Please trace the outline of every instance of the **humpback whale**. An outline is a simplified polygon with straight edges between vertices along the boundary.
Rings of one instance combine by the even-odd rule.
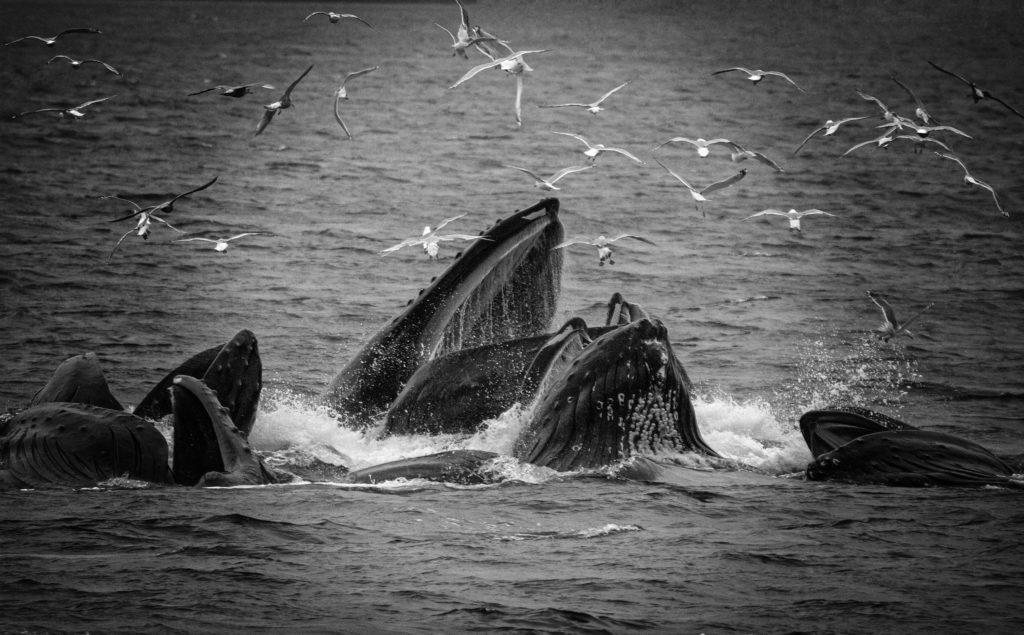
[[[256,410],[261,384],[261,369],[255,335],[244,329],[211,356],[202,353],[188,361],[203,380],[179,374],[170,380],[167,414],[173,415],[174,461],[170,461],[168,443],[154,422],[124,410],[111,393],[93,352],[65,360],[27,408],[0,424],[0,488],[34,488],[54,486],[91,487],[113,478],[124,477],[160,484],[205,485],[262,484],[276,482],[276,477],[252,451],[245,439]],[[207,361],[204,369],[195,361],[198,357]]]
[[[1013,470],[1009,464],[978,444],[947,433],[922,430],[891,417],[864,408],[848,407],[806,412],[800,419],[800,429],[815,459],[805,468],[806,479],[900,486],[970,486],[991,485],[1020,486],[1019,482],[1011,480]]]

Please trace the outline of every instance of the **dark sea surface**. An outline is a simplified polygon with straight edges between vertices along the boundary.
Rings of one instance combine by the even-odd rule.
[[[523,50],[551,49],[528,57],[521,130],[514,125],[514,80],[491,70],[449,89],[482,55],[454,58],[439,23],[456,30],[456,3],[92,2],[7,0],[0,5],[0,39],[94,26],[101,35],[67,34],[52,48],[31,41],[0,47],[0,115],[117,95],[73,122],[42,113],[0,123],[0,409],[19,410],[68,356],[94,350],[117,397],[132,405],[180,361],[247,328],[258,335],[266,383],[252,441],[272,464],[298,454],[353,468],[465,446],[507,454],[524,421],[508,412],[473,437],[376,437],[344,428],[313,399],[363,343],[450,263],[459,245],[445,242],[435,262],[415,246],[382,257],[379,251],[459,213],[447,230],[471,234],[545,196],[513,164],[547,175],[585,160],[570,132],[635,153],[645,165],[605,153],[592,169],[560,180],[561,219],[570,238],[637,233],[656,243],[620,240],[613,265],[599,267],[595,249],[568,249],[556,325],[574,314],[600,324],[607,299],[618,290],[663,320],[695,386],[695,409],[705,440],[738,467],[705,469],[692,457],[661,457],[673,465],[657,483],[615,478],[616,467],[593,474],[562,475],[506,459],[502,484],[470,487],[411,481],[374,487],[308,484],[206,490],[118,487],[0,493],[0,630],[16,632],[341,632],[1016,633],[1024,631],[1024,498],[1019,490],[890,488],[807,482],[796,476],[811,458],[796,426],[800,413],[839,402],[871,407],[917,426],[964,436],[1018,462],[1024,454],[1024,171],[1024,120],[991,100],[973,104],[967,87],[926,62],[954,70],[1023,110],[1024,5],[1014,2],[480,2],[467,5],[472,21]],[[960,167],[906,142],[842,153],[879,134],[880,118],[854,122],[793,151],[824,120],[881,113],[857,88],[911,117],[915,105],[889,73],[914,89],[935,119],[973,137],[934,133],[999,194],[1007,219],[986,190],[963,183]],[[154,205],[218,176],[216,185],[178,202],[165,220],[190,235],[223,236],[262,230],[219,253],[157,224],[147,242],[132,234],[107,258],[130,222],[108,223],[128,208],[106,194]],[[675,136],[731,139],[782,164],[782,174],[753,161],[735,164],[719,147],[702,160],[688,144],[655,145]],[[904,319],[934,303],[911,327],[916,337],[885,344],[871,334],[882,320],[866,290],[882,292]],[[700,187],[747,169],[746,177],[696,209],[686,189],[653,161],[655,157]],[[764,208],[820,208],[836,215],[804,218],[802,234],[792,234],[784,218],[743,219]],[[253,135],[264,108],[310,64],[316,65],[262,135]],[[355,138],[348,141],[333,118],[334,93],[346,73],[379,64],[379,70],[350,81],[342,113]],[[711,74],[735,66],[784,71],[807,93],[773,76],[754,86],[739,73]],[[124,80],[93,67],[46,62],[57,53],[104,60],[124,71]],[[194,90],[251,82],[276,86],[236,100]],[[593,100],[629,79],[599,113],[537,105]],[[310,19],[314,10],[350,11],[373,25]]]

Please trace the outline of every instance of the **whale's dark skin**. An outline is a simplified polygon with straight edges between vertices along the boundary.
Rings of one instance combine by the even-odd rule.
[[[74,356],[66,360],[59,366],[45,386],[34,395],[28,406],[52,402],[68,402],[92,405],[117,411],[124,410],[123,405],[112,395],[95,353],[91,352]]]
[[[162,435],[152,423],[129,413],[86,404],[66,402],[40,403],[24,410],[0,426],[0,488],[39,488],[57,486],[90,487],[109,479],[126,475],[134,479],[166,484],[174,483],[168,464],[168,448]]]
[[[718,456],[703,440],[698,429],[683,370],[671,347],[664,324],[655,319],[644,318],[622,326],[593,341],[537,400],[528,428],[517,441],[513,454],[520,460],[561,471],[604,466],[633,456],[666,452],[695,452],[714,457]]]
[[[423,363],[455,350],[544,334],[551,322],[560,285],[562,252],[551,248],[565,237],[558,215],[558,199],[546,199],[495,224],[457,256],[453,263],[395,318],[373,337],[331,382],[324,395],[325,403],[340,413],[351,415],[365,423],[387,410],[408,380]]]
[[[800,418],[801,431],[815,459],[806,467],[806,479],[900,486],[944,486],[1019,485],[1009,479],[1014,471],[1009,464],[978,444],[950,434],[921,430],[896,419],[864,408],[847,407],[810,411]]]
[[[72,358],[61,365],[44,388],[35,394],[32,405],[0,425],[0,488],[34,488],[59,486],[88,487],[121,476],[157,484],[216,485],[258,484],[275,482],[273,473],[266,470],[245,441],[246,432],[235,426],[233,417],[249,427],[255,414],[261,386],[261,369],[255,337],[248,331],[241,331],[206,364],[207,383],[191,377],[179,376],[172,380],[171,413],[173,417],[175,443],[174,470],[169,466],[167,441],[151,421],[122,410],[111,394],[94,355],[89,354]],[[46,398],[79,399],[85,403],[63,401],[45,402]],[[111,407],[92,405],[98,400],[104,402],[109,394]],[[225,395],[231,408],[224,407],[217,395]]]
[[[170,389],[176,376],[188,376],[198,378],[216,390],[219,402],[229,409],[232,421],[246,437],[254,424],[259,397],[262,387],[262,368],[256,336],[250,331],[244,328],[224,345],[210,348],[195,355],[166,375],[143,399],[133,411],[136,415],[152,419],[160,419],[172,412]]]

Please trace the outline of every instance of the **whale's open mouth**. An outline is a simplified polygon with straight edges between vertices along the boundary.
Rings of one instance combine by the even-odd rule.
[[[558,200],[546,199],[495,224],[461,253],[446,271],[435,279],[394,319],[378,332],[333,380],[325,395],[327,403],[340,412],[373,415],[385,411],[416,369],[430,359],[465,348],[543,334],[554,316],[561,278],[562,251],[552,249],[565,235],[558,217]]]

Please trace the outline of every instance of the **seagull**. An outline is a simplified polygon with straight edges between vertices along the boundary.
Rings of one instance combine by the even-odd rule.
[[[714,145],[725,145],[735,150],[741,147],[739,145],[725,138],[718,138],[707,140],[700,138],[694,140],[684,137],[674,137],[659,144],[652,149],[655,151],[668,144],[681,142],[688,143],[697,148],[698,155],[701,157],[707,157],[710,152],[710,147]]]
[[[177,195],[172,198],[153,206],[143,208],[135,202],[118,196],[103,196],[104,199],[112,199],[130,203],[136,210],[124,216],[114,219],[108,222],[117,222],[128,219],[140,214],[149,213],[151,217],[153,212],[159,212],[164,214],[173,212],[173,206],[179,200],[192,194],[206,189],[211,186],[217,181],[218,177],[215,177],[206,183],[193,189]]]
[[[156,221],[162,223],[174,231],[181,233],[186,233],[169,224],[166,220],[155,215],[151,209],[148,208],[144,209],[140,208],[130,216],[138,215],[138,219],[136,225],[121,236],[113,248],[108,256],[108,260],[111,259],[119,246],[130,234],[137,233],[142,239],[147,240],[151,230],[152,221]],[[116,197],[110,196],[102,198],[109,198],[121,200],[127,200]]]
[[[883,119],[901,128],[909,121],[898,115],[879,99],[871,95],[869,95],[857,89],[856,91],[864,100],[875,102],[881,110]]]
[[[896,75],[893,74],[889,77],[904,90],[911,98],[915,103],[915,115],[926,125],[931,125],[935,120],[925,108],[922,102],[912,90],[898,79]]]
[[[706,218],[706,211],[700,209],[697,203],[704,202],[708,200],[704,195],[724,188],[730,186],[745,177],[747,170],[743,168],[736,174],[723,180],[713,183],[702,189],[698,190],[669,168],[655,158],[655,161],[671,175],[687,188],[695,202],[695,208],[702,211],[702,216]]]
[[[523,55],[547,52],[547,50],[536,50],[515,52],[505,57],[496,59],[479,65],[471,69],[448,89],[454,89],[484,70],[497,67],[516,77],[516,93],[515,104],[516,122],[518,126],[522,126],[521,115],[521,100],[523,84],[523,73],[534,70],[523,60]]]
[[[58,118],[72,117],[78,119],[85,117],[84,109],[98,103],[103,102],[116,96],[117,95],[89,101],[74,107],[56,107],[44,108],[13,115],[10,116],[16,119],[27,115],[39,113],[52,112],[58,112]]]
[[[971,184],[987,190],[991,193],[995,202],[997,209],[1001,212],[1003,216],[1010,217],[1001,205],[997,194],[993,187],[977,179],[970,174],[966,166],[960,158],[951,153],[944,153],[936,151],[935,154],[940,157],[954,161],[963,169],[965,174],[963,178],[964,183]]]
[[[77,60],[62,54],[58,54],[50,59],[47,63],[47,65],[58,59],[62,59],[67,60],[74,69],[79,69],[83,64],[90,63],[94,63],[102,65],[106,70],[118,76],[122,76],[122,73],[114,67],[107,63],[97,59],[91,59]]]
[[[240,98],[252,93],[252,87],[258,86],[265,89],[274,89],[274,86],[267,84],[261,84],[257,83],[253,83],[236,86],[231,86],[219,85],[194,92],[188,94],[188,96],[193,96],[216,90],[224,97]]]
[[[971,91],[971,95],[975,103],[983,99],[990,99],[1000,104],[1018,116],[1024,119],[1024,115],[1020,112],[988,91],[980,88],[973,82],[951,71],[942,68],[930,61],[927,61],[931,66],[943,73],[953,76],[970,87]]]
[[[56,35],[51,37],[38,36],[32,35],[26,36],[4,43],[3,46],[7,46],[27,39],[34,39],[42,42],[48,46],[54,46],[58,38],[66,34],[80,33],[95,34],[101,34],[100,30],[93,28],[71,28],[62,31]]]
[[[810,209],[802,211],[791,209],[787,212],[783,212],[775,209],[767,209],[749,216],[743,220],[748,220],[759,216],[772,215],[782,216],[789,219],[789,227],[792,232],[801,233],[800,219],[805,216],[821,214],[829,216],[836,216],[833,214],[817,209]]]
[[[594,165],[574,166],[563,168],[547,179],[544,178],[525,168],[510,165],[506,165],[506,167],[518,170],[532,177],[535,181],[534,186],[539,189],[549,191],[555,191],[561,189],[554,184],[567,175],[573,173],[591,169]]]
[[[599,155],[605,152],[613,152],[621,154],[640,164],[644,164],[644,162],[629,152],[619,148],[607,146],[599,143],[595,144],[591,144],[588,140],[581,136],[573,133],[551,131],[556,134],[572,137],[580,141],[588,147],[583,153],[592,164],[596,160]]]
[[[748,75],[747,79],[751,80],[756,86],[766,75],[773,75],[781,77],[790,83],[802,92],[806,92],[784,73],[776,71],[750,70],[743,67],[734,67],[714,72],[711,75],[716,75],[733,71],[739,71]]]
[[[257,127],[255,135],[259,135],[267,126],[275,115],[282,110],[292,106],[291,93],[296,86],[313,68],[315,64],[311,64],[295,81],[291,83],[281,96],[278,101],[265,105],[265,111]]]
[[[581,107],[586,109],[594,115],[605,109],[599,105],[616,92],[628,85],[631,82],[627,81],[607,92],[597,100],[588,104],[580,103],[570,103],[550,105],[542,105],[538,107],[545,108],[576,107]]]
[[[552,249],[564,248],[576,244],[584,244],[594,246],[598,248],[599,262],[599,266],[603,266],[606,262],[611,265],[614,264],[613,253],[610,244],[624,238],[632,238],[646,243],[652,245],[656,244],[641,236],[630,234],[621,234],[617,236],[609,239],[602,235],[593,240],[577,239],[568,240],[555,245]]]
[[[910,318],[903,322],[899,322],[896,317],[894,311],[887,301],[874,292],[869,289],[866,293],[869,298],[882,310],[884,322],[876,331],[878,332],[883,341],[887,341],[902,334],[907,336],[913,338],[913,334],[905,329],[909,324],[926,311],[932,307],[935,303],[930,304]]]
[[[214,239],[203,237],[192,237],[174,240],[174,242],[201,241],[214,243],[214,249],[218,252],[226,252],[229,246],[229,242],[246,236],[273,235],[269,232],[246,232],[227,238]]]
[[[819,133],[824,132],[823,136],[829,136],[835,134],[841,125],[851,122],[870,118],[870,116],[858,116],[840,119],[838,121],[830,119],[825,121],[824,124],[813,131],[808,135],[791,154],[796,155],[812,137]]]
[[[445,27],[435,22],[434,24],[448,33],[453,42],[452,47],[453,51],[452,56],[459,55],[464,59],[468,59],[468,55],[466,49],[470,46],[482,41],[492,41],[497,39],[492,36],[471,35],[470,30],[468,13],[459,0],[455,0],[460,10],[460,24],[457,30],[457,36]]]
[[[373,27],[363,19],[353,14],[329,12],[325,11],[317,11],[308,15],[303,21],[307,21],[311,18],[317,15],[326,15],[329,19],[330,23],[337,23],[344,19],[356,19],[372,29]]]
[[[947,131],[964,137],[970,139],[974,139],[970,135],[954,127],[946,125],[937,125],[933,126],[923,125],[919,125],[910,120],[900,117],[898,121],[888,124],[884,124],[878,127],[887,127],[891,129],[890,132],[897,129],[901,130],[905,127],[910,127],[920,137],[928,137],[932,132],[939,131]]]
[[[349,73],[348,73],[343,80],[340,86],[335,92],[335,97],[334,114],[335,118],[349,139],[353,139],[352,135],[341,116],[340,109],[340,104],[342,100],[347,101],[348,97],[346,89],[346,84],[350,79],[364,75],[379,69],[379,66],[376,66]]]
[[[480,239],[491,240],[480,235],[458,234],[438,235],[437,232],[451,222],[467,215],[463,214],[443,220],[433,231],[430,226],[425,226],[421,236],[407,239],[393,246],[380,251],[382,256],[407,246],[422,244],[425,253],[432,259],[436,259],[439,251],[439,241],[460,240],[475,240]]]

